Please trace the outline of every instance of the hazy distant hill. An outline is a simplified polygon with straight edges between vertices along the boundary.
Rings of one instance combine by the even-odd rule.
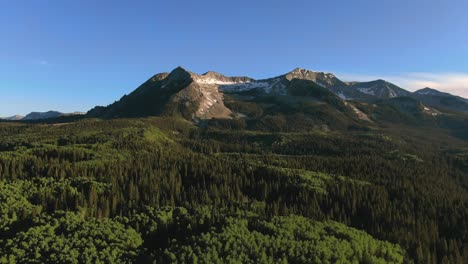
[[[467,99],[447,93],[443,92],[427,87],[414,92],[411,96],[419,100],[425,104],[429,105],[443,109],[447,109],[455,111],[468,112],[468,99]]]
[[[32,112],[27,115],[23,118],[20,120],[34,120],[47,119],[60,117],[65,116],[82,115],[86,114],[82,112],[64,113],[56,111],[48,111],[46,112]]]
[[[16,120],[20,120],[24,118],[23,116],[19,115],[15,115],[10,117],[0,118],[0,119],[13,121]]]

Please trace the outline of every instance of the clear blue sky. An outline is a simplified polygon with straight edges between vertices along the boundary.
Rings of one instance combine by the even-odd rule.
[[[96,105],[106,105],[130,92],[155,73],[169,71],[179,65],[198,73],[213,70],[229,75],[248,75],[254,78],[272,77],[299,67],[336,73],[340,77],[361,79],[386,76],[401,85],[416,85],[410,81],[438,81],[448,75],[454,92],[458,88],[468,77],[468,1],[405,0],[281,1],[270,0],[230,1],[219,0],[201,1],[128,1],[52,0],[46,1],[0,0],[0,116],[48,110],[71,111],[85,111]],[[439,83],[439,88],[449,90]]]

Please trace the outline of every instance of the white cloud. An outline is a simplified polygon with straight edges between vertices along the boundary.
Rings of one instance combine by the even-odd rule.
[[[468,98],[468,73],[435,73],[415,72],[410,73],[403,73],[405,74],[383,76],[373,75],[345,74],[340,75],[341,78],[346,81],[368,81],[378,79],[383,79],[408,90],[413,91],[426,87],[433,88],[442,91]]]
[[[39,59],[32,59],[30,62],[30,63],[35,65],[46,66],[50,65],[50,62],[46,59],[42,59],[43,58]]]

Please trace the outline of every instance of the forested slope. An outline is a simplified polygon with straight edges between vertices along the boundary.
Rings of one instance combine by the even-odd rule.
[[[392,127],[362,131],[339,131],[275,132],[223,129],[209,123],[199,127],[181,119],[166,118],[104,120],[91,119],[59,124],[30,124],[0,123],[0,262],[9,263],[106,263],[110,262],[171,263],[462,263],[468,262],[468,148],[465,142],[452,137],[444,130],[422,131],[417,128]]]

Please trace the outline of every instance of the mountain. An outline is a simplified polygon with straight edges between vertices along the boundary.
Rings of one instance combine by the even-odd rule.
[[[424,88],[416,91],[413,93],[419,95],[437,96],[444,96],[449,97],[447,96],[452,96],[451,94],[443,92],[438,91],[438,90],[427,87]]]
[[[208,72],[202,75],[195,74],[179,67],[169,73],[163,73],[157,74],[138,87],[134,92],[124,96],[118,101],[106,107],[96,107],[88,112],[88,115],[102,117],[131,117],[159,115],[181,116],[188,119],[198,118],[207,119],[215,117],[218,118],[228,118],[232,112],[224,106],[222,92],[218,89],[219,85],[249,82],[251,80],[246,77],[228,77],[212,72]]]
[[[74,112],[69,113],[65,113],[61,116],[71,116],[84,115],[87,113],[85,112],[76,111]]]
[[[270,131],[300,131],[320,127],[325,129],[368,128],[370,124],[397,123],[417,126],[424,125],[447,124],[448,122],[436,122],[444,118],[445,110],[467,111],[466,104],[463,98],[427,90],[412,93],[384,80],[378,80],[367,82],[343,82],[331,73],[319,72],[298,68],[279,76],[258,80],[248,77],[230,77],[211,71],[201,74],[197,74],[180,67],[170,72],[160,73],[153,76],[128,95],[124,95],[121,99],[106,107],[98,106],[86,113],[88,117],[106,118],[160,116],[180,117],[190,121],[228,128],[234,127]]]
[[[444,109],[461,112],[468,112],[468,99],[467,99],[447,93],[443,92],[427,87],[422,89],[415,91],[411,96],[416,99],[427,105],[439,108]]]
[[[215,118],[231,119],[237,114],[225,105],[225,94],[229,95],[230,100],[258,103],[267,97],[271,100],[292,100],[295,104],[299,98],[290,98],[299,96],[306,97],[310,101],[332,104],[342,110],[346,108],[344,104],[340,98],[367,97],[367,95],[355,90],[351,89],[343,82],[330,73],[316,72],[297,68],[290,72],[273,78],[258,80],[247,77],[230,77],[211,71],[200,75],[178,67],[171,72],[157,74],[138,87],[134,92],[123,97],[118,101],[106,107],[96,107],[88,112],[88,116],[109,118],[114,117],[132,117],[158,115],[169,116],[180,116],[189,120],[201,120]]]
[[[330,73],[318,72],[308,70],[299,68],[297,68],[286,75],[286,79],[295,79],[308,80],[312,81],[321,86],[330,90],[343,99],[353,99],[360,98],[367,99],[368,97],[367,95],[361,92],[352,89],[345,83],[339,79],[334,75]]]
[[[403,89],[391,83],[384,80],[378,79],[380,80],[376,80],[367,82],[354,82],[348,83],[349,87],[362,93],[378,98],[382,99],[387,98],[392,98],[397,97],[408,96],[412,93]]]
[[[47,112],[32,112],[26,115],[23,119],[24,120],[30,120],[45,119],[58,117],[64,115],[63,113],[55,111],[49,111]]]
[[[20,120],[34,120],[47,119],[60,117],[65,116],[83,115],[86,113],[80,112],[64,113],[56,111],[49,111],[45,112],[32,112],[27,115],[23,118]]]
[[[259,88],[263,89],[265,93],[274,94],[287,95],[288,93],[287,85],[294,79],[310,81],[321,87],[325,88],[331,91],[341,98],[344,99],[353,99],[358,98],[369,99],[370,97],[363,93],[350,88],[348,85],[331,73],[319,72],[298,68],[297,68],[292,71],[283,75],[268,79],[256,81],[254,80],[248,83],[228,85],[222,88],[223,90],[232,91],[246,90],[250,89]]]
[[[272,78],[257,80],[247,77],[230,77],[214,72],[197,74],[179,67],[168,73],[156,74],[130,94],[106,107],[96,107],[85,116],[68,117],[58,112],[59,117],[19,123],[0,122],[0,204],[2,217],[0,228],[0,258],[23,263],[87,262],[132,263],[211,263],[215,258],[221,263],[349,263],[468,263],[468,114],[439,110],[411,96],[390,96],[397,90],[384,81],[353,87],[356,83],[344,83],[332,74],[298,69]],[[363,87],[373,88],[374,95],[358,91]],[[438,94],[429,95],[424,93],[419,96],[442,97]],[[47,113],[35,113],[42,119]]]
[[[15,115],[10,117],[0,118],[0,119],[14,121],[23,119],[24,117],[20,115]]]

